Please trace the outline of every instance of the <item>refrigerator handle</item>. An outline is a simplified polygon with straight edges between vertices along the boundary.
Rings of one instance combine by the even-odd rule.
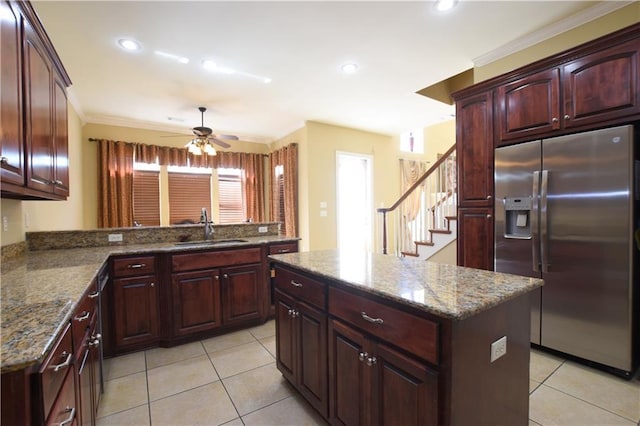
[[[531,217],[530,219],[531,231],[532,263],[532,270],[536,272],[540,272],[540,245],[538,224],[539,210],[539,191],[540,171],[533,171],[532,200]]]
[[[548,235],[548,207],[547,203],[549,170],[543,170],[541,176],[542,176],[540,194],[540,252],[542,272],[544,273],[549,272]]]

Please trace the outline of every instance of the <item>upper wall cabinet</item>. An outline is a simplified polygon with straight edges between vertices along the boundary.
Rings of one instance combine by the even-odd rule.
[[[2,72],[1,76],[2,98],[0,121],[2,126],[2,197],[24,199],[47,199],[58,200],[65,199],[69,194],[67,108],[66,88],[70,85],[70,80],[30,3],[1,1],[3,19],[0,24],[2,32]]]
[[[636,39],[609,48],[585,55],[545,70],[536,72],[496,87],[496,101],[497,145],[504,145],[513,141],[530,139],[539,135],[549,136],[558,131],[567,132],[590,128],[601,124],[610,125],[612,120],[619,121],[640,113],[640,41]]]

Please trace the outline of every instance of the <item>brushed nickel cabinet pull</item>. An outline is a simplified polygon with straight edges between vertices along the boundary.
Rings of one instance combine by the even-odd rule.
[[[363,319],[369,322],[380,325],[384,323],[383,319],[379,318],[375,318],[368,316],[365,312],[361,312],[361,315]]]
[[[299,288],[303,286],[304,285],[293,280],[290,281],[291,285],[292,285],[296,287],[300,287]]]
[[[359,361],[364,362],[365,358],[366,360],[368,356],[368,353],[366,352],[360,352],[359,355]]]
[[[377,358],[374,356],[367,358],[366,363],[368,366],[372,366],[376,364],[377,362]]]
[[[127,268],[134,269],[142,268],[146,266],[146,264],[142,263],[138,263],[136,264],[131,264],[127,265]]]
[[[66,353],[66,358],[64,362],[63,363],[51,366],[50,368],[52,368],[54,372],[58,372],[61,369],[66,367],[70,365],[72,356],[72,354],[65,351],[66,352],[63,352],[61,356],[65,356]]]
[[[84,311],[82,315],[75,317],[74,320],[81,322],[86,320],[90,317],[91,313],[87,311]]]
[[[290,249],[278,249],[278,253],[286,253],[290,251]]]
[[[565,120],[569,120],[572,118],[568,115],[565,115],[564,118]]]
[[[65,410],[65,412],[69,412],[70,413],[68,418],[58,424],[58,426],[63,426],[69,424],[74,420],[75,416],[76,409],[71,407],[67,406]]]
[[[3,157],[0,158],[0,163],[5,164],[7,164],[9,162],[8,158],[3,156]]]
[[[93,293],[89,293],[88,298],[93,299],[99,296],[101,292],[97,291]]]

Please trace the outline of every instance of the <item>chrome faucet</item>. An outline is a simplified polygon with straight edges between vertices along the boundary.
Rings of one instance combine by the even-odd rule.
[[[202,208],[201,213],[200,219],[200,223],[204,223],[204,240],[208,240],[213,238],[214,230],[213,225],[213,221],[209,221],[206,208]]]

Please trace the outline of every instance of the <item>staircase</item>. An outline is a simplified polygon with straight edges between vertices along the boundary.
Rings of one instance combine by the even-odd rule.
[[[454,145],[444,154],[402,194],[400,198],[390,208],[379,208],[381,232],[383,241],[382,250],[383,254],[388,254],[387,230],[390,222],[393,226],[394,244],[394,253],[398,256],[409,256],[424,259],[429,258],[456,239],[457,216],[456,211],[457,199],[456,180],[456,154]]]

